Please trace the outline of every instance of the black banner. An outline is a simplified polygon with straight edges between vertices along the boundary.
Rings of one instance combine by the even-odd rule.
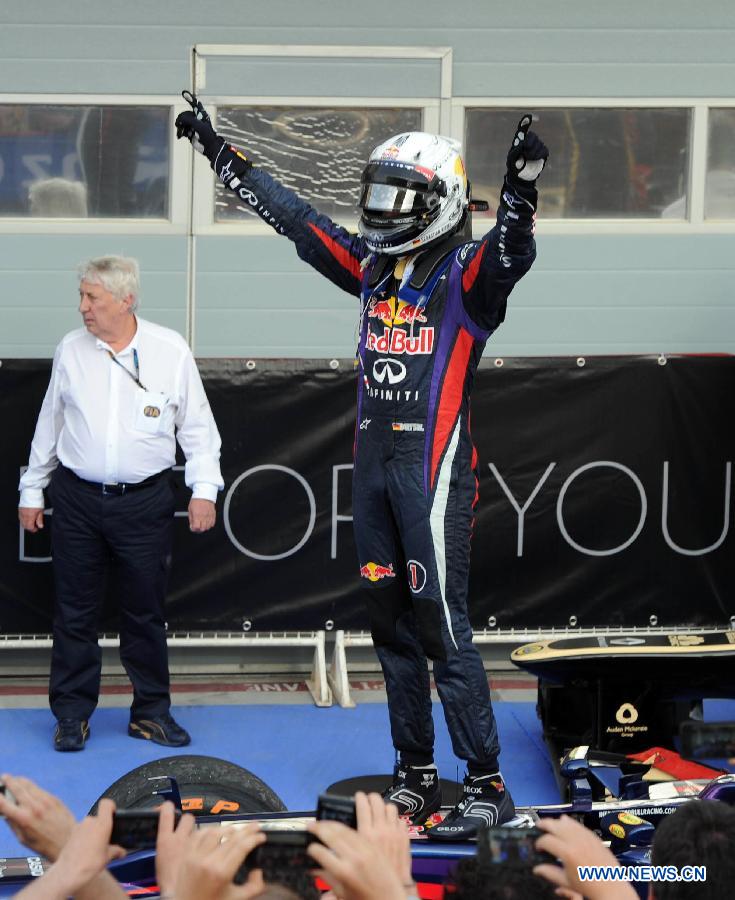
[[[471,613],[474,626],[523,627],[576,626],[722,625],[735,615],[731,490],[731,467],[735,452],[732,399],[735,395],[735,358],[727,357],[641,357],[506,359],[501,367],[488,359],[476,375],[471,426],[480,461],[480,501],[473,542]],[[170,629],[241,630],[247,621],[256,630],[318,629],[331,619],[337,629],[365,627],[350,516],[351,465],[356,385],[352,362],[341,360],[337,369],[322,360],[257,360],[201,360],[200,369],[223,440],[224,495],[219,502],[217,528],[204,535],[190,535],[185,516],[177,519],[174,567],[168,603]],[[46,361],[6,360],[0,369],[0,406],[3,428],[0,456],[0,585],[0,632],[48,632],[53,590],[48,532],[23,536],[16,520],[17,486],[51,368]],[[114,629],[114,569],[102,626]],[[179,511],[185,514],[189,495],[178,472]]]

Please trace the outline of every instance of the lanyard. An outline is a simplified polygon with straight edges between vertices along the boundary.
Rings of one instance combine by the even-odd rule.
[[[148,391],[139,379],[140,372],[139,359],[137,349],[133,348],[133,358],[135,369],[135,374],[128,369],[125,365],[123,365],[111,350],[107,350],[108,354],[112,361],[120,367],[143,391]]]

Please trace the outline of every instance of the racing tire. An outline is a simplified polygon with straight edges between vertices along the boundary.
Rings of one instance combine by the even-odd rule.
[[[151,782],[150,778],[175,777],[181,795],[183,810],[196,816],[285,811],[286,807],[281,798],[253,773],[233,763],[217,758],[198,755],[178,755],[151,761],[132,770],[110,785],[94,804],[90,812],[94,814],[100,799],[107,798],[114,800],[118,809],[132,809],[155,808],[163,802],[160,796],[154,793],[158,784],[167,787],[165,781]]]

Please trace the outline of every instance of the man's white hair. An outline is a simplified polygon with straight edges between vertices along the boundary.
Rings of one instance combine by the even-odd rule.
[[[60,177],[55,177],[36,181],[30,185],[28,191],[30,212],[32,216],[46,217],[83,218],[88,217],[87,189],[83,183]]]
[[[140,284],[140,269],[136,259],[119,256],[106,256],[88,260],[78,267],[79,282],[85,281],[100,284],[118,300],[122,300],[129,296],[133,297],[132,311],[136,310],[139,302]]]

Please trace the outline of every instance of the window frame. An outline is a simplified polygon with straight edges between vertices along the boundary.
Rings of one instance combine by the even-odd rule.
[[[453,48],[449,46],[397,45],[276,44],[245,44],[201,43],[194,46],[192,56],[192,81],[195,92],[212,111],[215,125],[218,106],[266,105],[270,106],[359,107],[421,108],[424,112],[424,129],[439,132],[450,127],[451,113],[453,66]],[[207,78],[207,59],[212,57],[253,58],[314,59],[421,59],[435,61],[439,68],[439,96],[422,98],[358,96],[344,97],[304,96],[284,94],[273,96],[237,96],[205,93]],[[201,166],[195,166],[192,178],[192,235],[272,235],[274,230],[261,220],[219,223],[214,221],[215,193],[211,172],[204,172]],[[357,230],[357,217],[342,220],[338,223],[351,230]]]
[[[537,232],[553,234],[650,234],[735,233],[735,219],[705,219],[705,208],[709,122],[709,110],[715,108],[735,108],[735,97],[516,97],[464,96],[428,98],[365,97],[265,96],[201,95],[215,122],[218,106],[349,107],[379,107],[422,109],[424,116],[424,128],[428,131],[441,131],[442,122],[449,122],[448,135],[464,141],[466,112],[468,108],[525,108],[531,110],[598,107],[613,108],[689,109],[693,117],[690,132],[687,217],[679,220],[664,220],[657,218],[588,218],[539,219]],[[169,202],[168,217],[164,219],[128,218],[0,217],[0,234],[118,234],[134,232],[140,234],[215,236],[273,234],[272,229],[262,221],[214,222],[214,176],[206,163],[192,164],[193,153],[187,141],[175,139],[173,123],[179,113],[190,108],[179,95],[0,93],[0,104],[78,106],[168,106],[170,115]],[[347,229],[355,229],[358,221],[354,219],[339,220]],[[488,225],[477,222],[472,232],[479,237]]]
[[[189,185],[191,177],[191,150],[187,141],[176,141],[173,123],[179,113],[189,108],[182,98],[169,95],[105,94],[20,94],[0,93],[0,105],[51,106],[125,106],[140,107],[157,106],[168,108],[170,129],[169,180],[169,196],[168,213],[165,218],[136,217],[106,218],[39,217],[0,216],[0,234],[115,234],[128,233],[178,235],[189,233]]]
[[[659,218],[563,218],[541,218],[537,224],[537,233],[554,234],[658,234],[735,233],[735,220],[721,220],[705,219],[704,214],[708,140],[708,120],[710,108],[735,108],[735,98],[598,97],[530,97],[508,98],[462,96],[452,98],[451,132],[454,137],[464,142],[466,110],[470,108],[498,109],[512,107],[531,110],[598,107],[615,108],[688,109],[692,114],[689,151],[688,200],[687,218],[667,221]],[[479,237],[483,232],[473,225],[473,236]]]

